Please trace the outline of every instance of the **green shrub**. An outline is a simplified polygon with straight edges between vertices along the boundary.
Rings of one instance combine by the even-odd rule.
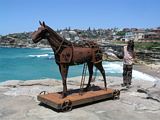
[[[141,51],[146,50],[152,50],[157,47],[160,47],[160,42],[142,42],[144,43],[140,42],[135,42],[135,49],[138,50],[143,50]]]

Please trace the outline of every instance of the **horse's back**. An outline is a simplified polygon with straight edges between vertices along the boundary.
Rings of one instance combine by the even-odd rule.
[[[74,47],[73,48],[73,53],[72,62],[82,63],[86,62],[91,61],[92,57],[92,49],[90,48]]]
[[[74,45],[66,47],[67,48],[64,48],[60,54],[60,63],[65,63],[70,65],[81,64],[87,62],[91,62],[95,63],[101,61],[102,59],[102,52],[101,50],[96,43],[92,42],[90,42],[86,45],[88,45],[87,47],[85,46],[81,47],[83,46],[74,46]]]

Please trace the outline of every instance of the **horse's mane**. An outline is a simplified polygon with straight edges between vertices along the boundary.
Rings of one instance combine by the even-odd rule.
[[[69,41],[64,38],[63,38],[56,32],[51,28],[49,26],[45,26],[46,28],[49,32],[51,37],[53,37],[59,41],[60,42],[62,42],[62,40],[64,44],[63,45],[71,46],[84,47],[88,47],[93,48],[94,47],[98,47],[97,43],[92,42],[94,41],[83,40],[78,42],[79,43]]]
[[[45,26],[49,32],[50,32],[51,36],[55,37],[57,40],[62,41],[67,44],[69,45],[72,44],[72,43],[64,38],[63,38],[56,32],[51,28],[49,26]]]

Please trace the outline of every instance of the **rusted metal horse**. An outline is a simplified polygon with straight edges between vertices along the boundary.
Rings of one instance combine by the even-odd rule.
[[[41,25],[38,29],[38,30],[32,33],[32,39],[34,43],[36,43],[43,39],[47,39],[52,48],[54,52],[55,58],[55,60],[59,67],[60,72],[62,77],[63,83],[63,88],[62,97],[64,98],[67,94],[67,86],[66,82],[68,71],[69,66],[71,65],[75,65],[85,63],[87,63],[89,72],[89,80],[85,90],[88,90],[90,83],[92,79],[93,71],[93,66],[94,64],[96,68],[99,69],[103,77],[104,81],[105,88],[107,89],[107,85],[106,81],[105,72],[102,65],[102,52],[100,48],[99,48],[97,44],[89,41],[84,43],[84,45],[81,44],[81,45],[68,41],[64,38],[63,38],[59,35],[52,29],[43,22],[42,24],[40,21],[40,25]]]

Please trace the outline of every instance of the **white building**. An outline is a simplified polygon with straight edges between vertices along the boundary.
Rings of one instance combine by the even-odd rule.
[[[132,40],[136,41],[143,40],[145,35],[145,31],[143,30],[138,30],[136,31],[126,32],[124,38],[123,37],[124,41]]]

